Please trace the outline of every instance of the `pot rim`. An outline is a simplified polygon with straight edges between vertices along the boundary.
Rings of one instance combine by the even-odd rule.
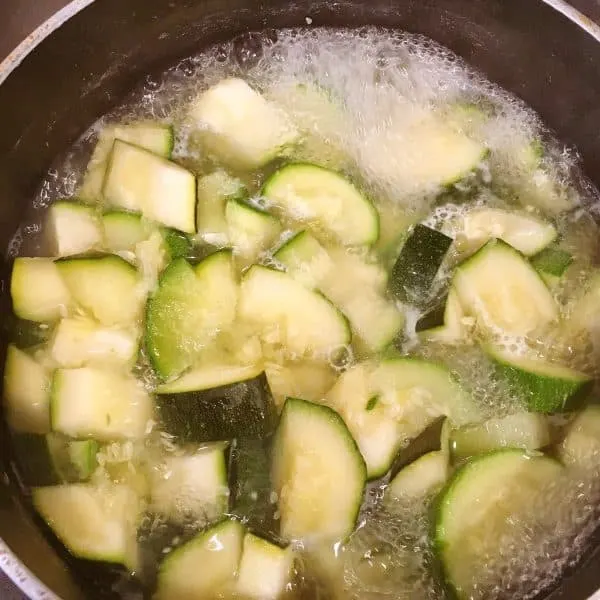
[[[73,0],[64,7],[55,13],[39,26],[20,43],[5,59],[0,62],[0,86],[39,44],[66,22],[96,0]],[[4,541],[0,537],[0,569],[29,600],[62,600],[49,588],[33,573],[28,569]],[[578,26],[600,43],[600,26],[569,4],[564,0],[541,0]],[[600,600],[600,589],[587,599],[590,600]]]

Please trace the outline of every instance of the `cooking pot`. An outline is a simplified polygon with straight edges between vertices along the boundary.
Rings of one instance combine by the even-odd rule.
[[[584,171],[597,186],[600,180],[600,29],[559,0],[210,0],[74,0],[28,38],[0,66],[0,246],[6,248],[53,157],[68,146],[101,115],[111,109],[138,80],[205,45],[252,30],[293,26],[345,26],[378,25],[422,33],[452,49],[491,79],[529,103],[565,143],[575,145],[581,153]],[[91,565],[70,559],[61,547],[47,538],[31,510],[13,462],[4,420],[0,424],[0,566],[31,599],[143,598],[135,584]],[[567,573],[556,589],[548,590],[543,598],[576,600],[590,598],[600,586],[600,544],[592,544],[585,558]],[[7,283],[11,265],[3,260],[0,266],[0,315],[11,311]],[[0,362],[3,366],[6,340],[0,340]]]

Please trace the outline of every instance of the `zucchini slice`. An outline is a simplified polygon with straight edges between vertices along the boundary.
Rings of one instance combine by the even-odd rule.
[[[63,436],[52,433],[42,435],[25,433],[11,436],[16,458],[19,463],[19,476],[26,485],[34,487],[81,482],[89,479],[97,466],[98,443],[94,440],[72,440]]]
[[[526,256],[532,256],[540,252],[556,240],[558,234],[556,228],[550,223],[534,216],[495,208],[479,208],[471,211],[457,222],[450,224],[450,236],[457,238],[457,249],[462,251],[480,247],[492,238],[497,238],[502,240]]]
[[[466,324],[463,310],[455,290],[451,287],[446,298],[440,305],[424,315],[417,321],[415,329],[421,340],[453,344],[459,343],[465,339],[468,334],[468,329]]]
[[[276,105],[269,102],[243,80],[238,78],[229,78],[222,81],[203,92],[192,106],[189,115],[202,143],[221,160],[235,167],[250,170],[263,166],[281,153],[298,140],[298,132],[285,113]]]
[[[80,254],[100,247],[102,239],[102,232],[94,208],[73,201],[60,201],[55,203],[49,208],[48,224],[52,239],[54,254],[59,257]]]
[[[198,236],[207,243],[218,247],[225,246],[229,243],[228,236],[228,228],[225,215],[225,208],[229,200],[246,200],[248,193],[244,185],[239,179],[231,177],[224,171],[219,170],[198,179],[197,194],[197,228]]]
[[[145,347],[157,375],[164,380],[177,376],[193,364],[206,344],[216,337],[220,330],[230,325],[235,317],[238,292],[230,251],[219,251],[206,258],[195,266],[180,258],[172,262],[161,275],[158,288],[149,299],[146,310]]]
[[[136,494],[128,487],[121,485],[110,485],[96,486],[89,484],[71,484],[55,486],[35,488],[32,493],[34,507],[71,554],[77,557],[90,560],[121,564],[133,570],[137,561],[136,533],[141,504]]]
[[[141,315],[144,298],[140,290],[140,277],[135,268],[126,261],[114,254],[100,257],[61,259],[55,263],[72,297],[77,304],[103,325],[108,326],[133,325]]]
[[[511,520],[524,518],[536,495],[560,476],[562,468],[558,461],[542,456],[533,456],[516,449],[505,449],[475,457],[457,470],[437,499],[434,511],[433,536],[434,550],[440,563],[443,580],[455,598],[462,600],[485,597],[485,586],[493,586],[495,582],[489,569],[489,561],[497,557],[511,532],[510,526]],[[512,542],[518,547],[522,540],[516,539]]]
[[[321,295],[306,288],[287,274],[255,264],[247,271],[242,280],[240,293],[239,312],[241,319],[257,330],[264,344],[271,346],[280,346],[285,354],[295,357],[315,357],[325,358],[333,356],[351,341],[351,332],[346,319],[334,305]]]
[[[142,122],[126,125],[110,125],[103,128],[99,135],[98,141],[93,152],[81,187],[77,195],[86,201],[95,202],[101,200],[102,188],[106,173],[107,164],[114,144],[117,139],[145,149],[164,158],[170,158],[174,143],[174,135],[173,128],[166,124],[150,122]]]
[[[297,399],[288,398],[284,406],[273,449],[272,478],[281,516],[281,536],[291,540],[301,540],[305,543],[335,542],[345,539],[353,530],[362,500],[366,477],[365,464],[355,443],[342,419],[330,408]]]
[[[241,379],[235,382],[210,389],[189,390],[185,392],[162,394],[157,397],[158,410],[163,429],[181,443],[193,442],[198,443],[245,438],[263,438],[272,433],[276,424],[276,411],[265,376],[261,375],[250,379]],[[199,387],[206,385],[204,379]]]
[[[295,397],[318,403],[323,400],[336,381],[337,374],[328,363],[313,361],[291,361],[283,364],[269,363],[265,366],[265,373],[277,407],[281,410],[287,397]]]
[[[564,438],[558,448],[559,456],[562,462],[569,467],[573,467],[596,470],[600,455],[600,405],[589,405],[576,415],[567,428]]]
[[[453,285],[465,313],[476,318],[477,325],[492,333],[524,336],[545,325],[558,319],[558,308],[550,292],[537,272],[519,252],[501,240],[491,240],[481,249],[457,267],[453,280]]]
[[[11,277],[11,294],[14,312],[19,318],[39,322],[49,322],[54,321],[67,314],[72,306],[72,298],[68,288],[63,280],[55,262],[48,258],[22,258],[15,259]]]
[[[59,367],[75,368],[88,365],[131,365],[135,361],[138,349],[138,334],[132,329],[109,328],[100,326],[94,321],[88,318],[79,317],[62,319],[56,327],[49,345],[49,351],[52,359]]]
[[[250,533],[246,533],[244,537],[242,555],[235,587],[235,591],[242,597],[249,600],[276,600],[282,596],[290,580],[293,558],[291,548],[284,549]]]
[[[334,171],[311,164],[297,163],[287,165],[277,171],[265,182],[262,193],[267,202],[271,204],[289,220],[314,226],[319,231],[346,246],[371,245],[377,241],[379,234],[379,216],[375,207],[352,183]]]
[[[274,256],[277,262],[284,266],[285,270],[290,276],[312,289],[319,288],[329,275],[333,266],[333,262],[327,251],[309,231],[304,230],[296,234],[279,247]]]
[[[537,413],[525,412],[519,412],[504,417],[491,419],[481,423],[465,426],[451,431],[449,440],[450,450],[453,460],[460,461],[471,456],[509,447],[532,451],[540,449],[549,445],[551,439],[549,422],[545,416]]]
[[[525,401],[530,411],[545,413],[561,412],[575,409],[592,389],[594,384],[593,379],[587,375],[564,366],[550,363],[539,359],[512,355],[505,351],[486,345],[485,350],[489,357],[493,360],[498,376],[503,378],[514,392]]]
[[[370,176],[391,186],[397,195],[411,197],[438,194],[442,188],[457,183],[477,170],[487,155],[487,149],[481,144],[471,139],[461,131],[417,106],[406,102],[398,98],[398,122],[393,118],[391,123],[382,134],[381,126],[367,131],[360,147],[359,163]]]
[[[385,290],[386,273],[377,265],[367,262],[358,256],[344,251],[331,250],[330,254],[332,261],[332,268],[321,284],[320,289],[346,316],[361,346],[371,351],[378,351],[389,345],[401,330],[404,324],[404,314],[392,300],[386,297]]]
[[[229,492],[225,456],[225,444],[215,444],[202,447],[193,454],[166,457],[164,461],[152,470],[150,485],[150,510],[166,517],[172,522],[181,523],[193,521],[195,526],[201,526],[222,519],[227,509]]]
[[[390,275],[389,287],[392,293],[405,303],[417,304],[425,302],[429,297],[433,283],[453,240],[444,234],[418,223],[413,229],[403,246]]]
[[[469,397],[453,378],[450,372],[442,365],[416,358],[387,359],[379,363],[359,363],[342,374],[327,396],[327,400],[341,415],[355,438],[367,465],[369,479],[377,478],[387,472],[402,445],[419,435],[438,417],[446,415],[455,423],[466,423],[476,419],[478,412]]]
[[[134,251],[137,244],[148,238],[150,233],[150,227],[144,224],[141,214],[124,211],[112,210],[102,215],[101,219],[103,231],[103,243],[104,247],[108,252],[113,253],[125,251]]]
[[[50,415],[52,430],[76,438],[91,437],[98,440],[105,441],[142,438],[146,434],[152,415],[152,400],[137,380],[130,376],[103,369],[86,367],[78,369],[59,369],[55,371],[52,382]]]
[[[17,431],[42,434],[50,431],[50,414],[49,410],[50,400],[51,374],[46,368],[26,353],[10,344],[7,349],[6,360],[4,371],[4,386],[3,390],[4,408],[10,426]]]
[[[435,493],[444,485],[449,475],[448,457],[441,451],[432,451],[420,457],[402,469],[389,484],[386,490],[386,505],[393,506],[394,501],[412,500],[426,497]]]
[[[103,187],[103,196],[108,205],[142,213],[146,218],[187,233],[196,233],[196,180],[193,174],[179,165],[141,148],[116,139],[113,147]]]
[[[226,520],[198,534],[183,545],[169,553],[159,568],[156,596],[157,600],[216,598],[228,587],[233,584],[237,574],[242,553],[244,534],[244,528],[241,523],[231,520]]]
[[[235,199],[227,201],[225,209],[225,216],[227,227],[229,243],[233,249],[234,253],[248,263],[253,262],[257,259],[260,253],[271,245],[281,232],[281,225],[275,217],[247,203]]]

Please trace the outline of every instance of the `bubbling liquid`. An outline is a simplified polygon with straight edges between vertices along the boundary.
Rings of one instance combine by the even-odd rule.
[[[597,193],[578,172],[576,152],[555,140],[530,108],[468,67],[452,52],[421,36],[379,29],[337,30],[305,28],[246,34],[228,43],[216,45],[182,60],[162,74],[148,76],[117,109],[92,126],[46,175],[33,202],[33,211],[9,244],[8,255],[45,255],[42,221],[45,209],[57,198],[75,196],[99,131],[106,123],[151,119],[174,124],[176,135],[173,159],[199,174],[210,171],[213,162],[193,142],[186,114],[189,105],[202,91],[226,77],[238,76],[294,115],[307,135],[295,158],[329,166],[350,174],[400,228],[420,220],[438,230],[476,206],[515,207],[527,197],[532,211],[552,216],[571,205],[584,207],[557,218],[559,234],[575,260],[556,295],[568,307],[573,288],[586,277],[594,260],[598,228],[585,207],[596,208]],[[327,592],[310,574],[311,557],[298,564],[298,575],[288,594],[297,598],[350,598],[354,600],[433,599],[443,597],[431,575],[426,505],[421,501],[393,513],[379,507],[384,484],[376,483],[359,526],[336,563],[343,572]],[[490,598],[532,598],[553,578],[578,559],[597,520],[598,480],[596,473],[586,472],[557,484],[533,507],[543,515],[544,531],[532,531],[523,523],[513,523],[510,538],[524,540],[518,547],[508,546],[488,563],[495,585]],[[449,188],[440,204],[439,189],[417,189],[402,174],[408,170],[403,154],[394,152],[393,132],[408,130],[424,113],[450,121],[489,149],[489,159],[473,177]],[[521,401],[492,379],[489,365],[475,347],[420,344],[413,335],[403,349],[446,363],[472,395],[486,417],[504,416],[522,408]],[[141,476],[148,470],[160,469],[161,454],[177,451],[166,437],[155,436],[141,448],[121,445],[104,451],[98,478]],[[589,343],[564,341],[557,332],[553,349],[543,340],[499,339],[507,348],[536,348],[541,356],[550,356],[587,371],[595,370],[595,353]],[[318,103],[299,105],[287,92],[298,84],[310,84],[344,107],[343,118],[337,110],[313,112]],[[164,523],[145,523],[141,543],[153,548],[151,556],[168,553],[180,534],[173,534],[157,552],[154,546]],[[265,173],[239,174],[260,203],[258,192]],[[534,166],[521,155],[541,138],[546,148]],[[154,379],[143,369],[138,376],[152,387]],[[544,191],[552,191],[554,204],[548,203]],[[331,364],[337,371],[346,367],[338,362]]]

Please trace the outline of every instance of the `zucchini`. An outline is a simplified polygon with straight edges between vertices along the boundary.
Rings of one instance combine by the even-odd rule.
[[[224,444],[215,444],[200,448],[192,454],[166,457],[163,462],[152,470],[150,485],[150,510],[167,518],[172,522],[180,523],[193,522],[195,526],[201,526],[222,519],[227,509],[229,494]]]
[[[433,514],[433,539],[434,551],[440,564],[443,581],[454,597],[460,600],[476,597],[485,597],[499,581],[494,581],[488,562],[496,558],[511,532],[511,522],[524,518],[537,495],[543,492],[543,488],[551,484],[560,476],[562,469],[558,461],[542,456],[533,456],[516,449],[506,449],[482,455],[469,461],[462,467],[458,469],[437,498]],[[522,543],[521,539],[511,541],[517,548]],[[515,529],[521,536],[521,528]],[[532,519],[536,515],[526,515]]]
[[[158,288],[150,297],[146,308],[145,347],[155,372],[163,381],[179,375],[195,362],[204,346],[217,336],[220,330],[230,325],[235,317],[238,292],[230,251],[219,251],[209,256],[194,266],[180,258],[172,262],[161,275]]]
[[[97,248],[101,245],[102,233],[94,208],[72,201],[57,201],[50,207],[48,215],[48,228],[52,237],[53,254],[60,257],[81,254]]]
[[[61,483],[74,483],[88,480],[98,465],[97,461],[98,443],[94,440],[74,440],[52,433],[42,435],[25,433],[11,436],[16,458],[19,464],[19,476],[25,485],[36,487],[40,486],[57,485]]]
[[[148,238],[150,232],[148,227],[144,222],[140,214],[129,212],[116,210],[112,210],[102,215],[101,219],[103,231],[103,245],[107,252],[114,253],[125,251],[134,251],[137,244]]]
[[[142,122],[126,125],[110,125],[103,128],[98,137],[98,141],[93,152],[81,187],[77,195],[83,199],[95,202],[101,200],[102,188],[105,177],[107,165],[114,143],[118,139],[140,147],[165,158],[170,158],[174,143],[174,132],[171,126],[159,123],[147,122]]]
[[[42,434],[48,432],[50,428],[50,421],[49,410],[51,373],[43,366],[26,353],[11,344],[7,349],[4,373],[4,385],[3,389],[4,407],[7,419],[11,427],[18,431]]]
[[[498,377],[502,378],[513,392],[524,400],[529,409],[535,412],[548,413],[568,411],[578,406],[580,402],[584,400],[594,386],[593,379],[585,374],[564,366],[547,362],[539,359],[512,355],[507,352],[488,345],[485,350],[493,362]]]
[[[208,364],[192,369],[177,379],[171,382],[160,384],[157,388],[157,393],[162,394],[176,394],[208,390],[225,386],[252,379],[260,375],[262,371],[262,367],[254,364],[249,365],[224,363],[216,363],[214,364]]]
[[[57,268],[57,263],[48,258],[22,258],[15,259],[11,277],[11,294],[14,312],[19,318],[39,322],[47,322],[54,321],[67,314],[72,307],[72,297]]]
[[[181,546],[170,552],[160,566],[158,571],[156,600],[188,600],[204,598],[216,598],[228,587],[233,584],[237,574],[242,553],[244,534],[244,525],[232,520],[226,520],[198,534]]]
[[[291,578],[293,555],[290,548],[282,548],[250,533],[246,533],[244,537],[242,554],[237,578],[235,584],[235,592],[243,598],[250,600],[276,600],[283,595]]]
[[[225,246],[229,243],[227,222],[225,216],[225,208],[228,200],[245,200],[249,194],[240,180],[232,177],[224,171],[219,170],[198,179],[197,194],[197,228],[198,236],[207,243],[219,247]]]
[[[377,478],[389,470],[397,453],[403,445],[420,434],[438,417],[446,415],[455,423],[466,423],[477,418],[478,413],[469,397],[453,378],[450,372],[442,365],[415,358],[384,359],[381,363],[359,363],[342,374],[327,396],[327,400],[341,415],[355,438],[367,465],[369,479]]]
[[[140,278],[135,268],[126,261],[114,254],[100,257],[61,259],[55,263],[74,301],[85,311],[105,326],[126,326],[134,324],[140,317],[143,299],[140,289]]]
[[[362,500],[366,477],[366,468],[357,446],[341,418],[330,408],[297,399],[287,398],[273,445],[272,478],[274,489],[277,493],[282,537],[292,540],[300,540],[304,543],[335,542],[345,539],[353,530]]]
[[[139,147],[116,139],[112,150],[102,191],[106,203],[111,206],[142,213],[148,219],[193,235],[196,230],[196,179],[192,173],[179,165]]]
[[[418,223],[413,229],[403,246],[399,256],[394,265],[390,276],[389,287],[390,291],[402,301],[417,304],[426,302],[430,295],[432,286],[435,279],[453,240],[442,233]]]
[[[336,381],[336,373],[328,363],[307,361],[296,361],[283,364],[269,363],[265,366],[265,373],[277,407],[281,409],[287,397],[296,397],[315,402],[321,402]]]
[[[177,393],[160,394],[157,398],[158,412],[163,429],[180,443],[199,443],[250,437],[263,438],[273,431],[275,424],[276,411],[265,376],[263,375],[250,379],[242,380],[215,388]],[[200,387],[206,382],[202,381]]]
[[[236,439],[231,447],[229,468],[230,506],[230,514],[244,522],[249,530],[256,534],[261,535],[269,539],[278,539],[279,529],[279,519],[276,498],[273,493],[270,473],[272,436],[261,439],[252,439],[245,437]]]
[[[475,317],[477,325],[492,333],[524,336],[558,319],[558,308],[551,294],[536,271],[518,251],[500,240],[491,240],[481,249],[457,267],[453,280],[453,285],[464,311],[467,315]]]
[[[292,277],[307,287],[312,289],[319,288],[329,275],[333,266],[333,262],[327,251],[309,231],[305,230],[294,235],[278,248],[274,255],[275,260],[284,267],[286,272]]]
[[[475,249],[480,247],[492,238],[497,238],[502,240],[526,256],[532,256],[540,252],[556,240],[558,234],[554,225],[530,214],[525,214],[494,208],[479,208],[470,211],[457,222],[450,223],[450,236],[457,238],[457,250],[462,251]]]
[[[464,426],[451,431],[449,441],[450,449],[453,460],[460,461],[473,455],[509,447],[532,451],[540,449],[549,445],[551,439],[549,422],[545,416],[537,413],[525,412],[520,412],[503,417],[490,419],[482,423]]]
[[[137,560],[136,534],[140,508],[140,502],[136,494],[129,488],[123,485],[110,484],[99,486],[88,484],[69,484],[57,486],[34,488],[32,492],[33,505],[40,515],[71,554],[76,557],[96,561],[121,564],[131,569],[135,568]]]
[[[238,168],[250,170],[263,166],[281,153],[298,140],[298,133],[286,114],[278,107],[268,101],[240,78],[230,78],[221,81],[204,92],[192,105],[189,116],[203,145],[221,160]]]
[[[62,319],[55,329],[48,349],[53,362],[61,367],[74,368],[89,365],[107,364],[122,365],[132,365],[135,361],[138,349],[137,333],[133,330],[103,327],[89,318],[80,317]]]
[[[372,202],[366,197],[349,181],[334,171],[314,165],[301,163],[292,163],[281,168],[268,178],[263,187],[262,194],[266,201],[286,218],[294,222],[305,223],[345,246],[373,245],[379,237],[379,216]]]
[[[361,143],[359,161],[365,171],[373,178],[392,186],[396,194],[403,196],[429,196],[440,193],[441,188],[460,182],[477,170],[487,155],[485,146],[474,140],[441,119],[434,117],[428,112],[399,98],[397,103],[398,109],[398,121],[392,116],[391,124],[387,125],[383,137],[381,127],[367,131]]]
[[[189,237],[185,234],[175,229],[163,227],[161,230],[161,234],[169,262],[178,258],[188,258],[192,252],[192,243]]]
[[[573,262],[573,256],[568,252],[557,247],[548,247],[537,254],[532,258],[531,262],[533,266],[540,274],[544,280],[549,285],[554,285],[564,274],[567,269]]]
[[[334,305],[321,295],[308,289],[288,275],[259,265],[254,265],[247,271],[242,279],[240,294],[239,311],[240,318],[256,330],[265,345],[282,347],[285,353],[296,358],[303,357],[327,358],[336,354],[351,341],[351,334],[349,326],[345,318]]]
[[[344,313],[361,343],[369,349],[376,351],[388,345],[396,336],[404,324],[403,314],[384,294],[385,273],[376,265],[367,262],[358,256],[344,251],[331,250],[327,252],[311,234],[305,231],[296,235],[283,245],[274,255],[275,260],[284,266],[287,273],[307,287],[312,288],[316,287]]]
[[[570,467],[596,470],[600,453],[600,405],[589,405],[579,412],[569,424],[563,439],[558,448],[558,453],[562,463]]]
[[[81,438],[90,437],[103,441],[143,438],[147,431],[152,415],[152,401],[139,382],[132,377],[107,370],[87,367],[76,369],[59,369],[55,371],[52,381],[50,414],[52,430],[72,437]]]
[[[275,217],[248,203],[235,199],[227,200],[225,211],[225,217],[227,225],[228,239],[234,253],[248,263],[255,261],[261,253],[273,243],[281,231],[281,225]]]
[[[386,505],[393,506],[394,501],[412,500],[430,496],[438,491],[445,483],[449,475],[448,457],[441,451],[432,451],[420,457],[401,470],[390,483],[386,489]]]
[[[441,304],[419,318],[415,327],[416,332],[421,340],[452,344],[462,342],[467,336],[468,332],[468,328],[466,324],[463,310],[455,290],[451,287],[445,299]]]

